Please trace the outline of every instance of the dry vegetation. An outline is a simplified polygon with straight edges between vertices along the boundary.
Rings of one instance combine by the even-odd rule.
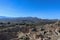
[[[51,22],[45,23],[47,22],[42,22],[38,23],[40,22],[33,24],[35,23],[18,23],[6,22],[7,23],[0,22],[0,40],[60,40],[60,21],[56,21],[58,22]]]

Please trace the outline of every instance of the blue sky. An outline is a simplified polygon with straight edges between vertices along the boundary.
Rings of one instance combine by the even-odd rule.
[[[40,18],[53,19],[60,19],[60,1],[58,0],[0,0],[0,16],[4,16],[13,17],[36,17]]]

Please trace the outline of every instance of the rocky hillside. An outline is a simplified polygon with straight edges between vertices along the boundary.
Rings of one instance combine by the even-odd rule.
[[[17,21],[19,18],[17,20],[15,20],[17,18],[13,19],[14,21],[11,20],[11,19],[9,19],[10,21],[6,21],[8,18],[7,19],[5,18],[5,20],[0,19],[3,21],[0,21],[0,40],[60,40],[60,21],[59,20],[38,19],[38,18],[32,18],[30,17],[29,19],[28,18],[23,18],[23,19],[22,18],[19,21]],[[24,20],[23,20],[24,19]],[[28,19],[28,20],[27,19]],[[34,19],[34,20],[33,20]],[[22,21],[22,22],[21,22]]]

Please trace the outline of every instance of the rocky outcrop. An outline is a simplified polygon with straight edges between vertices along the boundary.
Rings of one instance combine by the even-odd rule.
[[[0,32],[0,40],[60,40],[60,25],[59,27],[60,23],[59,21],[53,24],[40,25],[32,26],[27,26],[25,25],[21,26],[21,25],[10,28],[7,28],[7,29]]]

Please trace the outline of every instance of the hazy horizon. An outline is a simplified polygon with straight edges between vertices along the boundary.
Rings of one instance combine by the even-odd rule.
[[[0,0],[0,16],[13,17],[36,17],[44,19],[60,19],[60,1],[58,0]]]

